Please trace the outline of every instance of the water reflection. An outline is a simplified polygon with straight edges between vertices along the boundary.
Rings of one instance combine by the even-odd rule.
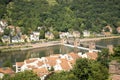
[[[97,45],[103,46],[107,47],[107,45],[114,45],[112,46],[119,45],[120,43],[120,38],[115,38],[117,39],[106,39],[99,41],[96,42]]]
[[[9,52],[4,53],[0,53],[0,65],[1,67],[2,63],[8,60],[12,62],[13,64],[17,61],[24,61],[25,59],[32,58],[38,58],[51,55],[52,54],[61,54],[59,53],[64,54],[71,52],[77,52],[75,53],[80,52],[86,52],[84,51],[76,48],[72,48],[61,45],[59,45],[55,46],[47,47],[36,49],[24,51]],[[114,45],[118,45],[120,43],[120,39],[106,39],[108,40],[104,40],[98,41],[96,43],[97,45],[106,46],[111,44]]]
[[[59,53],[64,54],[71,52],[80,52],[81,50],[76,48],[72,48],[61,45],[59,45],[55,46],[47,47],[36,49],[24,51],[17,51],[11,52],[7,53],[9,52],[4,53],[0,53],[0,62],[1,64],[0,65],[7,60],[11,61],[13,64],[17,61],[24,61],[25,59],[32,58],[38,58],[51,55],[52,54],[61,54]]]

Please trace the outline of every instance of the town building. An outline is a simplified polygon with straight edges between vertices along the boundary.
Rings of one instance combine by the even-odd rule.
[[[14,75],[15,72],[10,68],[8,67],[2,67],[4,68],[0,68],[0,78],[4,78],[2,77],[6,74],[11,76]]]
[[[32,34],[30,34],[30,40],[33,41],[39,41],[40,32],[32,32]]]
[[[54,37],[53,33],[48,31],[48,32],[45,33],[45,38],[48,39],[54,39]]]
[[[120,32],[120,27],[116,27],[118,28],[116,29],[119,34]]]
[[[0,23],[0,33],[3,33],[5,28],[6,28],[8,24],[7,25],[7,21],[3,20],[1,20]]]
[[[63,71],[68,71],[72,69],[77,59],[82,58],[86,58],[95,60],[97,57],[97,53],[93,52],[89,52],[84,54],[80,53],[77,54],[77,53],[72,52],[68,54],[59,54],[51,55],[46,57],[36,58],[32,58],[25,60],[22,62],[16,62],[16,73],[19,72],[27,70],[32,70],[42,79],[40,80],[44,80],[46,76],[50,74],[52,72],[50,72],[52,69],[52,67],[54,72]]]
[[[6,35],[4,35],[4,37],[3,35],[1,39],[3,43],[8,43],[9,45],[10,41],[10,37]]]
[[[78,31],[73,31],[72,35],[73,33],[73,37],[78,38],[80,38],[80,32]]]
[[[90,31],[84,30],[83,33],[84,38],[85,37],[89,37],[90,35]]]

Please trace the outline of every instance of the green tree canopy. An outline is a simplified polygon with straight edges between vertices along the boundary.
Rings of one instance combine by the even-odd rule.
[[[3,77],[3,79],[1,80],[40,80],[40,78],[38,78],[38,76],[34,73],[31,71],[23,71],[25,72],[20,72],[15,74],[13,77],[7,76]]]
[[[106,80],[108,77],[108,69],[104,66],[102,66],[99,62],[87,59],[80,59],[76,61],[76,64],[73,69],[73,72],[76,77],[81,80]]]
[[[93,60],[86,59],[80,58],[82,59],[78,59],[76,62],[76,63],[71,71],[65,72],[64,71],[59,73],[54,73],[54,74],[50,76],[48,80],[107,80],[108,78],[108,68],[107,70],[106,66],[102,65],[98,62]]]

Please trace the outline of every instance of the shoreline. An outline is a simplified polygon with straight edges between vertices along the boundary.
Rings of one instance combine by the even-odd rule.
[[[81,42],[90,41],[96,41],[100,40],[109,39],[120,38],[120,36],[111,36],[107,37],[103,37],[93,38],[86,38],[80,39]]]
[[[50,42],[36,43],[34,44],[28,43],[24,45],[20,45],[10,46],[6,46],[0,47],[0,51],[3,52],[8,52],[20,50],[21,51],[28,50],[35,49],[43,47],[47,47],[57,45],[62,45],[61,41],[48,41]],[[85,42],[90,41],[96,41],[100,40],[109,39],[120,38],[120,36],[109,36],[111,37],[106,37],[92,38],[85,38],[79,40],[82,42],[84,42],[87,41]]]

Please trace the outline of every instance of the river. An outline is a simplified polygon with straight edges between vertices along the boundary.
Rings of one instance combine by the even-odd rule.
[[[22,51],[16,51],[12,52],[0,53],[0,66],[2,66],[2,63],[6,62],[4,61],[9,61],[13,63],[14,64],[17,60],[17,62],[22,61],[26,60],[24,59],[33,58],[38,58],[51,55],[52,54],[65,54],[71,52],[77,52],[75,53],[80,52],[84,52],[84,51],[79,49],[68,47],[61,45],[55,45],[57,46],[45,47],[37,49]],[[116,45],[120,44],[120,38],[115,38],[117,39],[108,39],[97,41],[96,42],[97,45],[103,46],[112,45]]]

